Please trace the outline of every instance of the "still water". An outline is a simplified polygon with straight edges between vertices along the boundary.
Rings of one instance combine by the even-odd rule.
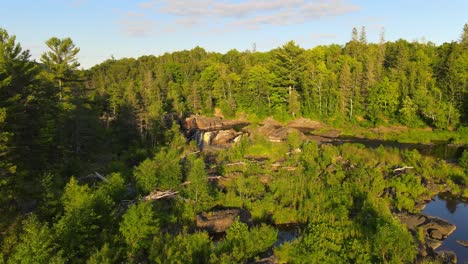
[[[423,213],[445,219],[456,226],[456,230],[449,236],[437,250],[437,251],[446,250],[454,251],[456,254],[458,259],[458,263],[468,263],[468,248],[465,247],[457,243],[456,240],[468,240],[468,204],[456,199],[445,197],[437,196],[434,201],[429,202],[423,212]]]

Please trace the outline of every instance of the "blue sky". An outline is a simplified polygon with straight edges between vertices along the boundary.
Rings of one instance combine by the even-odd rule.
[[[303,48],[311,48],[317,45],[334,43],[343,44],[349,40],[352,28],[365,26],[369,42],[378,42],[381,27],[385,27],[385,38],[392,41],[401,38],[411,41],[425,39],[439,44],[458,40],[464,24],[468,22],[468,0],[314,0],[134,0],[4,0],[0,7],[0,26],[16,37],[23,47],[30,50],[33,58],[37,60],[46,49],[44,42],[51,37],[71,37],[80,49],[79,57],[82,67],[86,68],[110,58],[135,57],[152,54],[159,55],[168,52],[193,48],[198,45],[209,51],[225,52],[231,49],[250,50],[255,42],[258,51],[266,51],[279,46],[290,40],[294,40]]]

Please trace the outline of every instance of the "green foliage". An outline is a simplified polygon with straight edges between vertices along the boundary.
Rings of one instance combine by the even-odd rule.
[[[392,263],[403,263],[411,262],[415,261],[416,255],[414,239],[404,226],[400,224],[396,223],[384,223],[378,226],[377,231],[375,235],[375,242],[373,245],[373,249],[379,262]]]
[[[62,257],[62,253],[59,249],[59,246],[56,241],[52,230],[45,224],[41,223],[35,215],[30,215],[23,223],[23,231],[20,236],[20,240],[16,247],[12,256],[8,262],[10,263],[65,263],[65,259]]]
[[[190,160],[189,170],[187,178],[187,182],[189,183],[186,188],[186,192],[189,198],[194,200],[197,205],[202,202],[206,202],[209,197],[208,181],[208,177],[205,168],[205,164],[202,159],[198,158],[199,159],[194,159]]]
[[[179,152],[175,149],[169,149],[167,150],[162,150],[156,154],[153,159],[147,159],[135,168],[134,173],[134,177],[136,178],[138,186],[143,192],[150,192],[156,189],[169,189],[176,188],[180,183],[182,176],[181,167],[179,163]]]
[[[100,250],[98,250],[93,254],[89,258],[86,263],[89,264],[108,264],[115,263],[117,260],[118,254],[115,254],[116,252],[110,248],[108,244],[106,242]]]
[[[357,262],[361,263],[369,262],[371,253],[369,246],[363,239],[360,239],[359,234],[355,229],[351,222],[335,219],[329,215],[326,214],[322,215],[318,215],[310,222],[304,235],[299,242],[292,242],[296,246],[290,250],[288,258],[284,261],[295,263],[311,262],[318,263],[332,263]]]
[[[280,261],[291,263],[409,263],[415,260],[416,248],[412,235],[391,216],[395,210],[416,211],[414,203],[434,193],[424,187],[423,180],[445,185],[453,194],[467,197],[468,151],[463,152],[458,165],[423,156],[423,152],[385,148],[370,149],[358,144],[331,145],[303,142],[298,131],[291,132],[285,142],[274,143],[252,131],[267,115],[284,122],[303,115],[343,128],[342,134],[400,142],[429,143],[441,140],[457,144],[468,143],[468,129],[462,126],[468,122],[466,24],[460,41],[437,46],[431,43],[412,43],[402,40],[377,44],[367,43],[365,29],[353,31],[353,39],[345,45],[327,45],[305,50],[292,41],[270,52],[230,51],[225,54],[207,52],[201,48],[133,59],[109,59],[89,70],[78,70],[78,49],[70,38],[60,39],[53,37],[45,43],[49,49],[37,65],[6,30],[0,29],[0,195],[1,263],[114,263],[127,262],[186,263],[239,263],[254,260],[271,249],[277,240],[277,230],[261,223],[302,223],[301,237],[274,250]],[[228,149],[202,153],[200,157],[186,154],[195,151],[196,145],[188,146],[177,121],[190,114],[217,113],[219,108],[226,117],[248,118],[253,124],[246,129],[250,134]],[[256,226],[250,227],[237,221],[228,229],[225,240],[212,242],[207,233],[194,232],[196,214],[214,206],[242,207],[250,212]],[[150,203],[141,201],[141,196],[156,190],[177,190],[177,199],[162,199]],[[84,176],[96,171],[105,174],[108,181],[104,182]],[[218,182],[207,180],[208,173],[223,176]],[[390,128],[368,129],[375,124],[390,124]],[[403,166],[415,168],[396,173],[395,168]],[[25,211],[34,213],[23,222]],[[332,127],[318,132],[326,134]]]
[[[57,81],[57,83],[59,98],[63,99],[68,96],[72,89],[66,85],[66,82],[74,81],[76,77],[76,71],[80,64],[78,62],[76,57],[80,49],[76,47],[71,38],[59,39],[55,37],[51,37],[46,43],[50,50],[43,54],[40,61],[47,67],[53,79]]]
[[[422,194],[424,193],[424,188],[421,184],[419,179],[414,174],[410,173],[406,173],[391,179],[390,186],[394,187],[396,191],[396,207],[399,211],[404,209],[409,211],[413,211],[414,209],[415,200]]]
[[[88,256],[89,250],[96,247],[99,248],[102,242],[103,237],[101,235],[113,219],[110,217],[112,208],[114,204],[111,198],[107,194],[98,191],[94,192],[86,185],[80,186],[74,178],[71,178],[70,182],[66,185],[62,200],[64,211],[63,215],[54,226],[57,238],[67,257],[71,258]]]
[[[150,247],[152,238],[159,233],[159,224],[150,202],[143,202],[136,205],[131,205],[122,218],[119,229],[123,236],[131,252],[135,252],[140,249],[144,249]]]
[[[388,78],[384,78],[376,87],[371,90],[368,98],[369,102],[370,117],[374,122],[383,121],[387,117],[393,118],[398,106],[399,102],[398,86],[394,83],[391,82]]]
[[[212,250],[212,245],[209,237],[207,233],[200,233],[188,234],[184,232],[174,237],[171,235],[167,234],[162,237],[155,237],[151,246],[149,257],[154,263],[208,263],[209,258]]]
[[[460,166],[465,169],[465,171],[468,175],[468,150],[464,150],[459,160]]]
[[[249,230],[247,225],[236,220],[226,232],[226,237],[215,249],[215,255],[211,255],[210,263],[239,263],[251,259],[258,254],[265,251],[275,243],[277,236],[277,231],[272,227],[266,225],[262,225],[259,227],[254,227]]]

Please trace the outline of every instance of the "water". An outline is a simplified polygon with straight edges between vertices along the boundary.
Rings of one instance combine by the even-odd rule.
[[[320,136],[324,139],[326,139],[325,143],[336,145],[340,145],[346,143],[358,143],[371,148],[376,148],[380,146],[387,147],[412,150],[417,150],[423,155],[427,156],[431,156],[442,159],[455,161],[460,157],[463,152],[465,148],[464,146],[454,145],[447,141],[434,141],[430,144],[418,143],[402,143],[395,141],[391,140],[375,139],[361,138],[349,136],[341,136],[334,138],[332,137]]]
[[[274,247],[278,247],[285,243],[286,242],[291,242],[298,238],[300,234],[300,230],[301,224],[278,224],[280,225],[276,225],[276,226],[278,230],[278,235],[276,243],[275,242]]]
[[[454,251],[456,254],[458,259],[458,263],[468,263],[468,248],[465,247],[457,243],[456,240],[468,240],[468,204],[452,198],[437,196],[435,200],[427,204],[426,208],[423,211],[423,213],[445,219],[456,226],[456,230],[449,236],[437,250],[438,251],[447,250]]]

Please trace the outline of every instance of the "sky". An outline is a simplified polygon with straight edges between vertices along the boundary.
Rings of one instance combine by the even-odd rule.
[[[6,29],[10,35],[14,35],[24,49],[29,49],[33,59],[39,60],[41,54],[47,50],[45,41],[54,36],[60,38],[70,37],[80,49],[78,57],[82,68],[88,68],[109,58],[138,57],[144,55],[159,55],[169,52],[192,49],[198,45],[206,50],[224,53],[234,48],[240,51],[251,50],[255,46],[257,51],[268,51],[292,40],[302,47],[308,49],[318,45],[337,44],[344,45],[351,37],[352,28],[366,28],[368,42],[378,42],[383,27],[386,40],[393,41],[401,38],[410,41],[431,41],[437,44],[459,40],[464,24],[468,22],[468,0],[197,0],[17,0],[0,0],[0,28]]]

